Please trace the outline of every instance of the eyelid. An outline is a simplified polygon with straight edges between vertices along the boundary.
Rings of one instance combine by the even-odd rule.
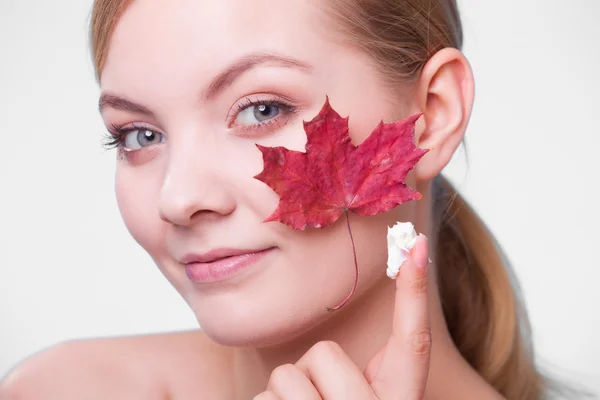
[[[111,123],[109,129],[110,133],[115,136],[122,135],[137,130],[149,130],[158,133],[163,133],[156,129],[143,123],[139,123],[134,123],[122,124]]]
[[[240,112],[249,107],[260,104],[276,104],[282,106],[289,112],[299,109],[297,104],[296,104],[290,99],[285,96],[267,93],[258,93],[245,96],[237,101],[227,115],[226,122],[229,127],[233,127],[233,123]]]

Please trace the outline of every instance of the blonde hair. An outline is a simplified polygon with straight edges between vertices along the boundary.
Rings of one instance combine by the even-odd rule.
[[[502,255],[492,236],[473,210],[461,197],[447,180],[440,176],[432,182],[435,196],[433,213],[437,230],[437,246],[438,280],[444,313],[451,336],[463,356],[496,390],[509,399],[538,400],[544,397],[545,381],[534,365],[528,320],[520,305],[515,288]],[[455,0],[330,0],[328,9],[351,44],[370,55],[374,59],[383,79],[394,85],[415,82],[428,59],[439,50],[446,47],[462,48],[463,35],[459,14]],[[120,15],[132,0],[95,0],[93,9],[90,34],[97,77],[99,81],[106,59],[110,38]]]

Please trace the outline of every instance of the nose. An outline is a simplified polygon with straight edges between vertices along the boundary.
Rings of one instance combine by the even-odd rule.
[[[176,157],[170,157],[159,198],[159,213],[162,220],[175,225],[189,227],[200,219],[216,218],[230,214],[236,209],[236,203],[227,183],[227,177],[218,173],[218,167],[197,153],[193,154],[187,150],[186,155],[179,151]]]

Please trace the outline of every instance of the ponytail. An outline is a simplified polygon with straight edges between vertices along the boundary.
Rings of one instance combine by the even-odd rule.
[[[508,399],[537,400],[544,398],[545,380],[535,367],[531,342],[529,322],[517,295],[516,282],[509,274],[509,268],[498,245],[484,224],[473,210],[444,177],[438,176],[434,181],[434,214],[437,240],[436,257],[438,268],[438,284],[445,318],[452,338],[464,358],[498,391]]]

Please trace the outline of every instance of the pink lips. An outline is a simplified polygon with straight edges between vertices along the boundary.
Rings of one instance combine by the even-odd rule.
[[[195,254],[188,254],[180,261],[185,264],[186,273],[189,279],[198,283],[204,283],[220,281],[235,275],[258,261],[271,252],[274,247],[262,250],[219,249],[201,255]]]

